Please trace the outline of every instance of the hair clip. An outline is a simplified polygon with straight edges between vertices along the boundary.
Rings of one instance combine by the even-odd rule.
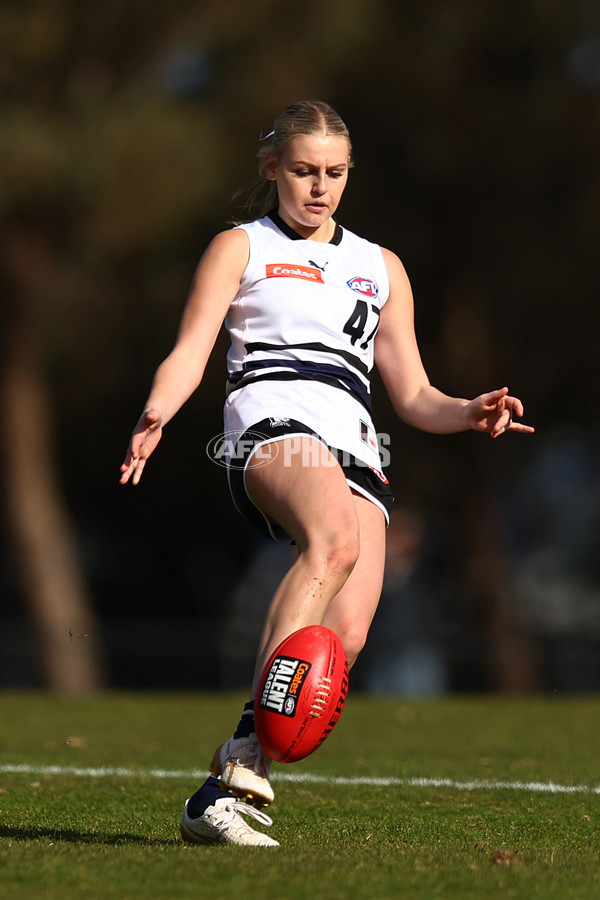
[[[260,137],[259,141],[264,141],[268,139],[274,135],[274,130],[273,130],[263,137]]]

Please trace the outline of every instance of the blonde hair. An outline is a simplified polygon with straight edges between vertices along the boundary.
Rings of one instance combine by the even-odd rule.
[[[265,168],[267,156],[273,154],[279,160],[283,154],[290,140],[295,136],[300,134],[344,137],[348,143],[349,166],[353,165],[351,157],[352,149],[348,128],[340,116],[333,108],[323,101],[299,101],[289,106],[275,119],[272,131],[261,139],[258,154],[258,174],[249,185],[237,192],[235,197],[248,194],[241,211],[245,214],[255,213],[250,218],[260,218],[277,207],[277,184],[266,177]]]

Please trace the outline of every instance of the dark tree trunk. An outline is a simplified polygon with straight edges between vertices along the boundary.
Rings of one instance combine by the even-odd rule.
[[[5,268],[3,312],[3,367],[1,380],[3,465],[7,530],[15,551],[22,591],[37,637],[36,655],[44,685],[53,690],[74,694],[96,690],[105,684],[105,667],[92,600],[87,590],[78,556],[73,526],[60,489],[53,439],[51,403],[43,371],[37,330],[31,311],[36,305],[31,294],[30,274],[36,270],[35,242],[13,236],[13,240],[5,245]]]

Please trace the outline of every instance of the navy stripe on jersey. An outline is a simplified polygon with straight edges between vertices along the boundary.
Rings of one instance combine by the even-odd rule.
[[[312,342],[292,344],[285,344],[281,345],[263,342],[253,342],[244,345],[248,354],[258,351],[285,351],[289,349],[296,349],[323,352],[329,354],[335,354],[346,360],[346,361],[364,375],[368,375],[369,370],[366,364],[356,356],[346,351],[332,348],[320,342]],[[287,361],[277,363],[287,365]]]
[[[371,410],[371,398],[368,390],[364,383],[355,375],[342,367],[331,365],[294,361],[265,360],[254,363],[245,363],[243,371],[231,373],[228,378],[229,386],[228,394],[256,381],[269,380],[307,380],[318,381],[347,391],[353,395],[370,414]],[[272,371],[260,371],[266,369]]]

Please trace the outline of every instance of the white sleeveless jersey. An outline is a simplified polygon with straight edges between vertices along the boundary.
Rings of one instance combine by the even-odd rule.
[[[338,226],[332,243],[304,240],[275,214],[271,215],[241,227],[248,235],[250,248],[249,261],[238,292],[229,309],[225,324],[232,340],[228,356],[228,394],[225,406],[225,430],[231,440],[265,418],[281,420],[296,419],[310,427],[330,446],[349,453],[379,471],[379,453],[371,416],[369,374],[373,365],[374,340],[382,307],[389,297],[389,280],[380,247]]]

